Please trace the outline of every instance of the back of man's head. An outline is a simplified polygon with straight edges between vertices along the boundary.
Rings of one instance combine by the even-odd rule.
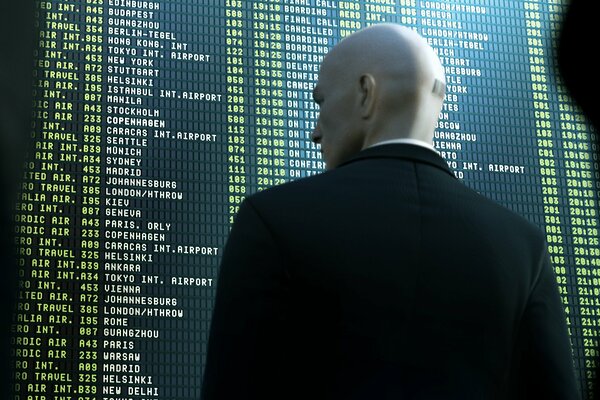
[[[431,144],[436,121],[442,108],[445,85],[444,70],[437,56],[426,40],[409,28],[393,24],[378,24],[364,29],[349,36],[336,45],[327,55],[322,63],[318,83],[314,92],[315,101],[321,106],[320,117],[312,139],[321,145],[324,158],[328,168],[333,168],[355,153],[371,145],[387,140],[401,138],[411,138]]]

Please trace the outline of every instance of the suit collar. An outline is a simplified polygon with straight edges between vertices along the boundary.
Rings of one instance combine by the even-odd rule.
[[[455,178],[454,174],[450,169],[447,163],[440,155],[433,151],[424,147],[411,144],[403,144],[395,143],[393,144],[383,144],[367,148],[361,151],[339,165],[341,167],[359,160],[375,158],[392,158],[409,159],[418,162],[427,163],[443,170]]]

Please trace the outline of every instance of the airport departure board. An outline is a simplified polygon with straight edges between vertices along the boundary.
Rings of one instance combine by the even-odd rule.
[[[358,29],[380,22],[397,22],[413,28],[428,40],[446,68],[448,90],[433,144],[464,183],[522,215],[545,231],[565,310],[574,352],[573,359],[584,398],[591,398],[600,338],[600,256],[598,203],[599,177],[595,133],[567,95],[555,72],[554,43],[566,5],[565,0],[372,0],[350,1],[316,0],[48,0],[36,2],[36,45],[31,88],[33,94],[31,139],[14,214],[14,238],[18,252],[19,292],[12,327],[13,399],[132,399],[189,400],[199,397],[220,256],[234,217],[244,197],[274,185],[320,173],[325,168],[317,147],[308,139],[319,112],[310,95],[323,57],[335,43]]]

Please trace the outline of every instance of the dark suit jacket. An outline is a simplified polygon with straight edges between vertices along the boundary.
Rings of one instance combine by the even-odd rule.
[[[247,198],[240,208],[223,255],[210,334],[203,388],[203,399],[279,398],[284,399],[573,399],[578,398],[564,311],[542,233],[528,221],[474,192],[456,179],[442,158],[430,150],[415,145],[393,144],[367,148],[334,170],[265,190]]]

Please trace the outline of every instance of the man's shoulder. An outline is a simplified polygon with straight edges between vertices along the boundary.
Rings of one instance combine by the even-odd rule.
[[[380,187],[397,187],[396,183],[392,185],[380,178],[369,179],[367,174],[359,173],[359,166],[355,165],[356,169],[349,166],[326,171],[311,176],[298,179],[265,189],[251,195],[247,199],[258,211],[283,217],[290,218],[290,212],[301,214],[308,212],[325,212],[333,209],[359,207],[364,211],[366,204],[377,203],[383,208],[388,207],[392,209],[399,207],[397,203],[389,204],[388,197],[379,202]],[[441,207],[457,207],[463,210],[461,214],[467,215],[471,223],[486,224],[487,228],[493,228],[499,235],[529,238],[537,242],[545,242],[545,235],[539,227],[515,211],[479,193],[463,183],[447,174],[438,174],[444,183],[436,186],[435,193],[428,198]],[[362,199],[357,203],[356,198]]]
[[[489,223],[492,224],[489,228],[493,228],[499,235],[507,237],[511,235],[523,238],[528,238],[539,243],[543,243],[546,241],[544,233],[540,227],[516,211],[511,209],[504,205],[481,194],[474,190],[469,188],[468,190],[472,191],[478,200],[480,212],[489,218]]]
[[[337,170],[326,171],[310,176],[301,178],[283,183],[251,194],[248,198],[252,203],[260,203],[278,201],[300,196],[313,196],[320,191],[325,191],[331,188],[331,184],[339,175]]]

